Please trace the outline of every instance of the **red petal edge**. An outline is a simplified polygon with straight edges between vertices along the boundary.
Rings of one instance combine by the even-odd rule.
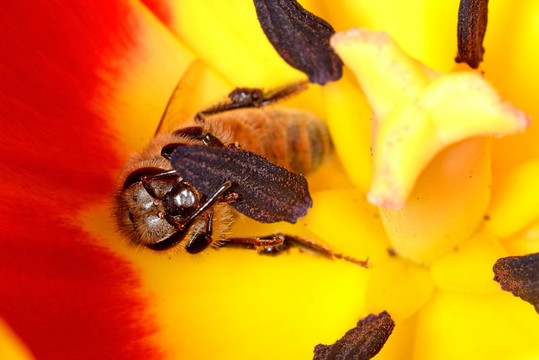
[[[174,26],[174,19],[172,7],[170,1],[162,0],[141,0],[142,3],[167,27],[172,29]]]
[[[144,315],[148,303],[137,292],[140,288],[139,279],[126,262],[104,249],[95,246],[89,235],[65,219],[97,200],[103,201],[112,191],[120,160],[113,150],[106,119],[99,118],[91,109],[106,86],[97,73],[112,61],[103,54],[126,54],[136,42],[132,34],[136,25],[129,2],[98,1],[94,2],[42,1],[0,3],[0,54],[0,171],[2,178],[0,185],[0,313],[37,359],[160,359],[161,353],[145,338],[156,331],[156,325]]]

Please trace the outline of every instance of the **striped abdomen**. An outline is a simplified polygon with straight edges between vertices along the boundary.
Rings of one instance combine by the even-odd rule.
[[[207,118],[209,131],[226,142],[238,142],[242,148],[259,154],[276,164],[280,165],[296,173],[306,174],[315,169],[324,161],[333,150],[333,146],[327,126],[320,118],[313,114],[302,110],[278,107],[259,109],[242,109],[219,114]]]

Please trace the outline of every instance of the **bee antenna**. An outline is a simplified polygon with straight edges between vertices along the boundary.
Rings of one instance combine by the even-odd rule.
[[[231,181],[225,181],[207,200],[207,201],[200,206],[193,214],[186,219],[186,221],[178,225],[179,230],[183,229],[187,226],[197,217],[203,212],[212,206],[216,203],[219,202],[223,195],[232,185]]]

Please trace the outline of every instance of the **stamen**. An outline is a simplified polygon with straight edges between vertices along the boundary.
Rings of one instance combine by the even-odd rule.
[[[342,62],[329,44],[329,39],[336,32],[327,22],[304,9],[297,1],[289,0],[254,0],[258,18],[264,32],[271,43],[282,58],[293,67],[307,74],[311,83],[323,84],[340,79],[342,75]]]
[[[503,290],[509,291],[514,295],[532,304],[539,314],[539,253],[535,253],[522,256],[515,256],[498,259],[493,268],[495,275],[494,280],[500,283]]]
[[[458,54],[455,60],[458,63],[466,62],[472,68],[477,69],[480,63],[483,59],[484,49],[482,45],[486,30],[488,15],[488,0],[461,0],[459,8],[458,21]]]
[[[332,345],[317,345],[314,350],[314,360],[358,359],[369,359],[373,357],[380,351],[392,332],[394,327],[394,323],[389,314],[385,311],[377,315],[372,314],[360,320],[355,328],[350,330],[340,339]]]

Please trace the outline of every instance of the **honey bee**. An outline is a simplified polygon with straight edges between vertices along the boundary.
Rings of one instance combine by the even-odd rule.
[[[263,237],[233,238],[226,236],[239,212],[259,222],[287,221],[293,223],[306,214],[312,203],[305,178],[301,174],[306,174],[317,168],[334,150],[327,126],[321,119],[309,112],[270,105],[303,90],[309,85],[304,81],[266,92],[251,88],[237,88],[230,93],[226,101],[199,112],[187,123],[172,132],[162,133],[160,128],[173,117],[171,108],[181,100],[177,87],[170,100],[155,136],[142,152],[133,156],[120,177],[120,188],[115,197],[115,214],[120,230],[131,243],[157,251],[165,251],[183,247],[189,254],[196,254],[209,247],[238,246],[256,250],[260,253],[275,254],[294,246],[329,257],[346,259],[364,266],[365,263],[333,252],[327,247],[310,240],[278,233]]]

